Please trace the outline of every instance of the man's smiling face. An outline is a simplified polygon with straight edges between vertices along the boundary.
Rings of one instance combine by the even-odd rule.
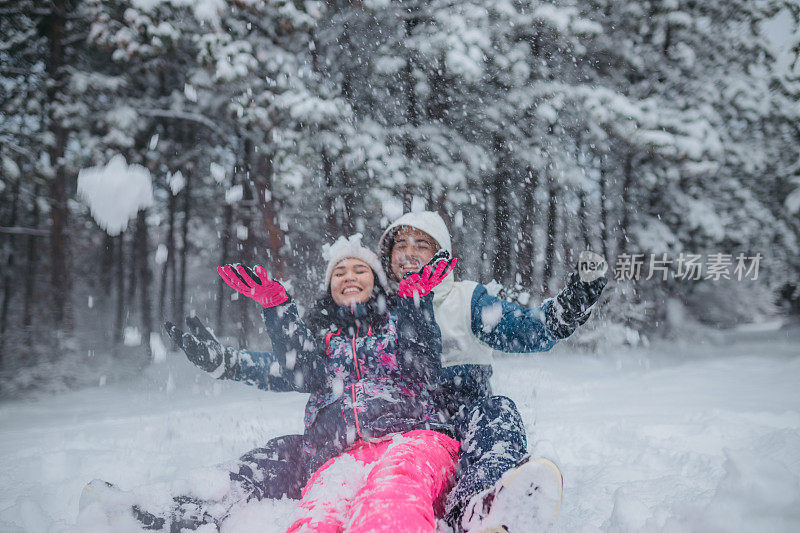
[[[401,226],[396,233],[391,253],[391,270],[396,279],[402,280],[404,276],[410,272],[415,272],[430,261],[439,247],[438,243],[428,234],[418,229],[406,226]]]

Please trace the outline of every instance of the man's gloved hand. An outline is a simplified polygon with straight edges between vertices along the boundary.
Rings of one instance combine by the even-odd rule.
[[[608,281],[606,274],[607,266],[602,257],[591,252],[582,252],[577,271],[572,273],[565,288],[556,296],[548,307],[545,314],[547,328],[557,337],[562,339],[571,335],[578,326],[584,324],[588,319],[591,312],[590,308],[597,302]]]
[[[398,289],[398,295],[402,297],[425,296],[445,279],[450,273],[458,262],[455,258],[450,261],[446,259],[441,259],[435,265],[429,264],[422,268],[422,273],[414,273],[404,278],[400,283]]]
[[[404,279],[416,274],[422,275],[424,270],[426,266],[432,266],[443,260],[449,260],[451,257],[450,253],[447,250],[441,249],[435,253],[431,259],[416,272],[409,271],[404,275]]]
[[[238,350],[222,345],[197,317],[186,317],[186,323],[191,333],[185,333],[174,324],[168,321],[163,324],[170,337],[185,353],[190,361],[205,371],[210,373],[217,378],[233,379],[239,370]]]
[[[255,300],[265,308],[275,307],[287,301],[289,297],[285,289],[279,282],[272,280],[264,267],[257,265],[252,269],[240,264],[228,265],[217,267],[218,273],[229,286],[238,292]]]

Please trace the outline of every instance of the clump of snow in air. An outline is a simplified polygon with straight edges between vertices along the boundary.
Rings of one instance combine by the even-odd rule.
[[[13,179],[17,179],[20,175],[20,170],[17,164],[9,157],[4,156],[2,159],[3,172],[8,178]]]
[[[792,214],[797,214],[800,210],[800,177],[796,177],[792,180],[796,187],[787,197],[785,201],[786,209]]]
[[[131,219],[135,218],[139,210],[149,207],[153,202],[152,182],[150,173],[146,168],[136,164],[128,165],[123,155],[117,155],[112,158],[107,165],[83,169],[78,174],[78,195],[87,204],[94,219],[109,235],[117,235],[125,229]]]
[[[141,345],[142,339],[141,334],[138,328],[134,326],[129,326],[124,329],[123,338],[123,344],[126,346],[137,346]]]
[[[186,178],[183,176],[181,171],[178,171],[173,174],[168,174],[167,179],[170,189],[173,195],[179,194],[184,188],[186,184]]]
[[[403,213],[403,205],[402,200],[392,197],[385,199],[382,203],[382,213],[386,216],[388,220],[393,221],[400,217]]]
[[[167,261],[169,253],[168,252],[168,248],[162,243],[160,243],[157,248],[154,258],[156,264],[161,265]]]
[[[226,190],[225,195],[225,202],[228,204],[233,204],[241,200],[243,196],[243,189],[242,185],[235,185]]]
[[[154,362],[158,363],[165,362],[167,354],[167,349],[162,340],[160,333],[156,332],[151,332],[149,341],[153,359]]]
[[[184,94],[187,99],[192,102],[197,102],[198,98],[196,89],[191,84],[185,84],[184,89]]]
[[[493,279],[488,283],[484,285],[486,289],[488,294],[492,296],[498,296],[503,288],[502,284]]]
[[[210,165],[210,173],[215,181],[220,184],[224,179],[226,174],[224,166],[212,162]]]
[[[420,212],[426,210],[426,201],[424,198],[417,196],[413,196],[411,204],[411,212]]]

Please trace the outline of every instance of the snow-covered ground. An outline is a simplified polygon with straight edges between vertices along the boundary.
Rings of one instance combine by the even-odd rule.
[[[554,459],[564,472],[564,504],[558,528],[564,532],[621,531],[800,531],[800,331],[796,328],[726,333],[714,344],[675,343],[587,356],[562,345],[539,357],[498,357],[494,379],[495,391],[515,399],[527,423],[531,451]],[[234,458],[275,436],[300,431],[304,396],[288,393],[265,393],[237,383],[216,382],[189,365],[180,354],[171,354],[164,363],[152,366],[137,380],[37,400],[0,403],[0,531],[38,532],[122,531],[121,525],[110,528],[91,512],[78,516],[78,501],[84,483],[98,477],[135,491],[142,500],[162,501],[170,491],[196,490],[214,493],[217,471],[208,467]],[[226,521],[223,532],[282,532],[291,520],[293,501],[253,502]]]

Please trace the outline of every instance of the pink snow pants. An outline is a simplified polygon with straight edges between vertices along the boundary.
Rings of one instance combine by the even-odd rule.
[[[303,490],[298,513],[300,517],[288,528],[287,533],[308,532],[338,533],[345,531],[351,533],[434,533],[436,528],[435,508],[441,507],[443,498],[452,486],[460,447],[459,442],[441,433],[427,430],[418,430],[395,436],[391,439],[372,443],[359,440],[350,450],[328,461],[314,473]]]

